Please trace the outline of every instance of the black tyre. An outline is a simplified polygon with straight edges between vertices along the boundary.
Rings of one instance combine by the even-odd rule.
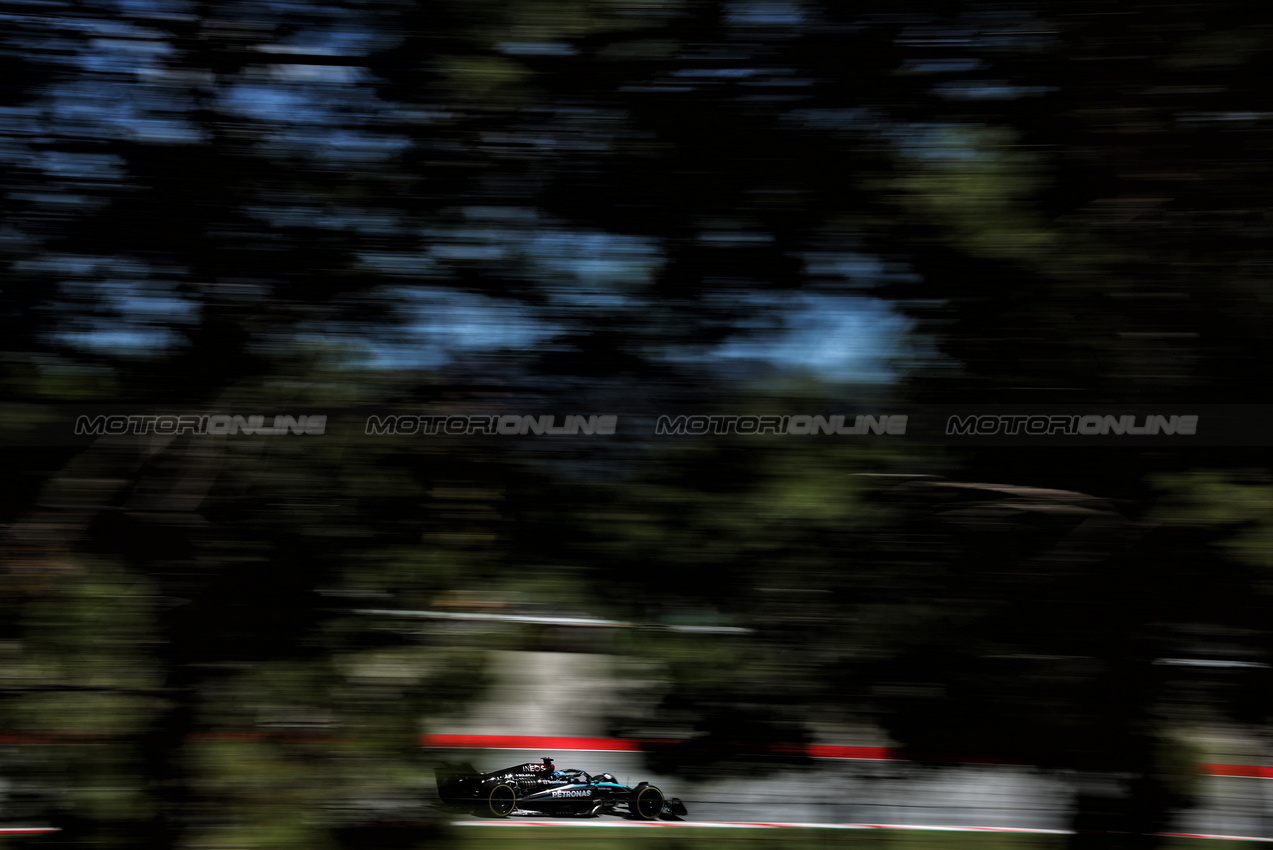
[[[510,786],[502,783],[491,790],[488,797],[488,806],[491,813],[496,817],[504,818],[509,816],[516,809],[516,791]]]
[[[636,817],[645,820],[658,820],[664,808],[664,798],[660,790],[653,786],[644,786],[636,792],[631,808]]]

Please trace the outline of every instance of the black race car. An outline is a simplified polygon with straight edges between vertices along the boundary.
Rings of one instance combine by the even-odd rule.
[[[546,757],[539,763],[531,762],[488,773],[480,773],[469,764],[441,764],[435,770],[440,800],[450,808],[483,817],[506,817],[513,815],[568,817],[592,817],[609,814],[644,820],[675,819],[687,813],[684,804],[676,798],[665,799],[659,789],[643,781],[634,787],[618,783],[609,773],[593,775],[574,769],[558,770],[551,759]]]

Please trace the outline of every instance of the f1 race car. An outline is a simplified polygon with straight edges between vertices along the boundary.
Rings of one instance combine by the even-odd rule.
[[[515,815],[565,817],[593,817],[610,814],[643,820],[674,819],[687,813],[685,805],[677,798],[666,799],[658,788],[643,781],[634,787],[618,783],[610,773],[591,775],[576,769],[558,770],[552,758],[544,757],[541,763],[531,762],[488,773],[480,773],[468,764],[442,764],[435,768],[439,797],[450,808],[479,816],[504,818]]]

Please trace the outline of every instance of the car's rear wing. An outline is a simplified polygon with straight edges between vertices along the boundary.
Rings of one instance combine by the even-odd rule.
[[[479,779],[480,775],[470,763],[440,763],[434,767],[434,771],[439,797],[447,801],[467,796],[462,793],[462,788],[465,780]]]

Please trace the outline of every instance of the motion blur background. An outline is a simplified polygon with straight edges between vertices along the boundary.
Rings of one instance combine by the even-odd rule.
[[[569,734],[667,742],[631,764],[672,784],[783,774],[819,787],[808,744],[892,746],[936,777],[970,760],[1009,762],[1078,791],[1055,797],[1055,818],[1087,829],[1071,843],[1112,844],[1171,829],[1200,797],[1199,763],[1268,764],[1273,693],[1273,487],[1267,448],[963,448],[867,437],[720,436],[668,439],[617,429],[615,436],[366,439],[365,435],[114,437],[73,445],[61,439],[67,412],[110,403],[155,413],[312,414],[364,406],[427,414],[804,413],[905,412],[909,404],[1262,403],[1271,400],[1273,23],[1263,5],[1236,2],[701,0],[80,0],[9,0],[0,18],[0,821],[62,828],[32,844],[132,848],[381,846],[357,825],[399,823],[402,843],[458,841],[425,805],[434,792],[421,734]],[[715,626],[714,633],[655,628],[570,629],[384,612],[595,617],[646,627]],[[904,805],[907,785],[854,786]]]

